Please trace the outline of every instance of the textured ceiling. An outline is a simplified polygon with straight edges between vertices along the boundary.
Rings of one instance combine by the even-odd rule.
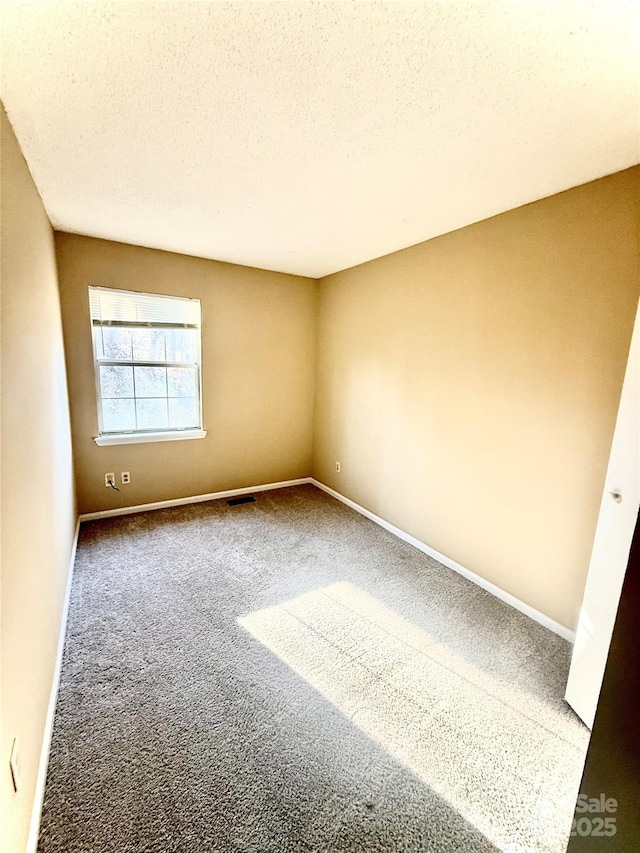
[[[2,98],[52,222],[57,229],[318,278],[629,166],[640,161],[638,5],[620,0],[477,0],[441,2],[84,2],[4,3],[2,10]]]

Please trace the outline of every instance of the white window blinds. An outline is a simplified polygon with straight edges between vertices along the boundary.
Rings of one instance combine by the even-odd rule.
[[[94,324],[105,325],[144,325],[199,328],[201,319],[200,300],[109,289],[98,287],[90,287],[89,291],[91,319]]]

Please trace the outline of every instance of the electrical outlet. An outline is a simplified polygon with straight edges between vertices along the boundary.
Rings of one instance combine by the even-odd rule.
[[[115,486],[115,474],[116,473],[112,472],[110,473],[106,473],[105,476],[105,486],[108,487]]]
[[[14,738],[10,755],[10,769],[14,791],[18,791],[20,780],[20,758],[19,756],[17,739]]]
[[[130,476],[130,472],[126,471],[128,472],[121,472],[121,483],[124,484],[130,484],[131,480]]]
[[[341,473],[341,463],[338,461],[336,461],[335,465],[335,469],[337,473]]]

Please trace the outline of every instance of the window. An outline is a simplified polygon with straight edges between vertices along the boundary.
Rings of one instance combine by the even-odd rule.
[[[201,312],[199,300],[108,289],[100,287],[89,287],[89,295],[98,400],[99,435],[95,439],[99,445],[203,437],[201,405]]]

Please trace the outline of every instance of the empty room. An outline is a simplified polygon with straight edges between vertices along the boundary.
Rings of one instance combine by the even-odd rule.
[[[0,7],[2,64],[1,519],[1,632],[0,850],[4,853],[361,853],[570,853],[640,850],[638,694],[636,531],[640,496],[640,8],[626,0],[358,2],[120,2],[4,2]]]

